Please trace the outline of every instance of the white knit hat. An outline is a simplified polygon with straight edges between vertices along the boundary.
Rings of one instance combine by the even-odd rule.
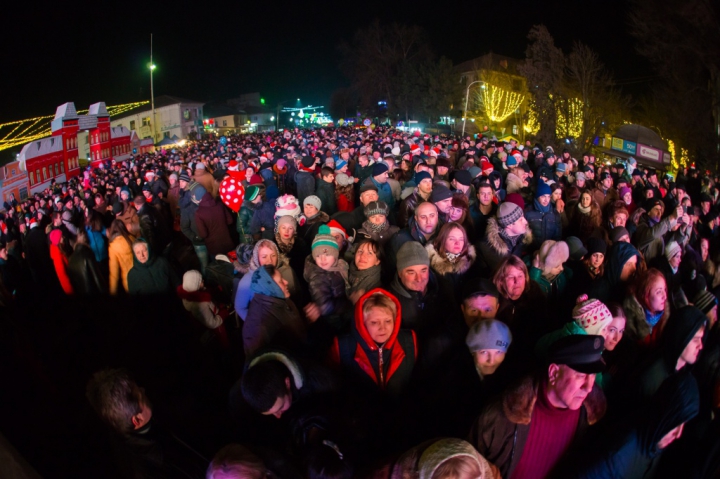
[[[576,323],[582,327],[588,335],[599,335],[607,326],[611,322],[613,318],[611,313],[605,304],[596,299],[588,299],[587,295],[581,295],[578,299],[577,304],[573,310],[572,316]]]
[[[186,272],[183,276],[183,282],[182,286],[185,291],[190,293],[198,291],[203,280],[202,275],[199,271],[195,270],[191,270]]]

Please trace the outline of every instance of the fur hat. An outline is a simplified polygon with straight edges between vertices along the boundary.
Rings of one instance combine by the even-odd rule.
[[[190,293],[195,292],[199,290],[203,280],[202,275],[199,271],[195,270],[191,270],[184,273],[182,287],[186,292]]]
[[[569,257],[569,246],[563,241],[546,240],[542,244],[538,252],[538,260],[540,264],[540,268],[543,272],[547,272],[561,265],[567,261]]]
[[[582,327],[588,335],[599,335],[613,319],[612,314],[604,303],[596,299],[588,299],[587,295],[582,295],[577,299],[577,303],[571,314],[575,322]]]

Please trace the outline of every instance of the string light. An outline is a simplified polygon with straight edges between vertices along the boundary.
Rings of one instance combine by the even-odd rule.
[[[556,129],[556,133],[558,137],[573,137],[577,138],[581,136],[582,132],[582,124],[583,102],[576,97],[558,101]]]
[[[536,107],[534,102],[529,102],[529,107],[527,113],[527,117],[523,128],[525,132],[532,135],[536,134],[539,130],[540,126],[537,117]]]
[[[510,91],[489,83],[485,82],[479,94],[486,114],[489,120],[493,122],[502,122],[515,112],[522,104],[525,98],[524,94]]]
[[[8,149],[50,136],[52,134],[50,123],[55,115],[48,115],[4,123],[0,124],[0,151]],[[118,105],[108,106],[106,108],[110,117],[122,114],[139,107],[149,104],[149,100]],[[77,111],[81,115],[87,113],[88,109]]]

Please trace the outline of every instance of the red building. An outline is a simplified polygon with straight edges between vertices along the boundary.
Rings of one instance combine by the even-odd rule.
[[[128,156],[132,150],[132,136],[128,130],[121,127],[111,128],[109,115],[104,102],[96,103],[90,106],[87,115],[78,115],[73,102],[58,106],[54,119],[51,124],[52,136],[26,144],[19,154],[20,168],[27,172],[30,194],[49,188],[51,180],[63,182],[80,174],[78,143],[78,132],[87,130],[88,136],[90,166],[96,167],[102,164],[108,165],[116,158],[123,159]]]

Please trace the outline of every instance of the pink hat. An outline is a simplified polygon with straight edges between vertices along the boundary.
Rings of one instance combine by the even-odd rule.
[[[582,295],[578,298],[578,302],[573,311],[572,316],[576,323],[582,327],[590,335],[599,335],[613,319],[611,313],[605,304],[596,299],[588,299],[587,295]]]

